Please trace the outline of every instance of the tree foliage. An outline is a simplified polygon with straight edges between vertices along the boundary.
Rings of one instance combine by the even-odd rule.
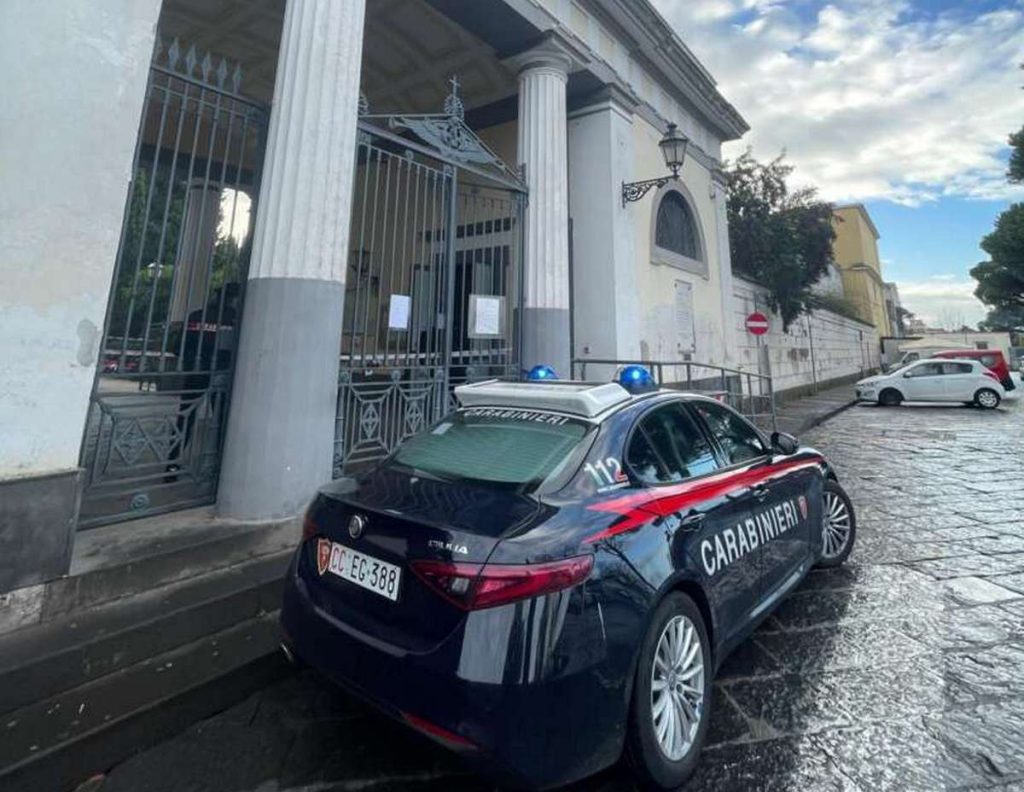
[[[979,283],[974,293],[983,303],[995,309],[1024,310],[1024,202],[1012,205],[997,218],[994,230],[983,238],[980,246],[989,256],[989,260],[979,263],[969,273]]]
[[[1017,307],[1007,307],[991,309],[985,319],[978,323],[978,330],[985,332],[1019,332],[1024,331],[1024,306]]]
[[[847,297],[843,295],[827,293],[825,294],[812,294],[807,303],[813,308],[823,309],[851,319],[860,320],[860,315],[855,304]]]
[[[108,335],[117,338],[128,336],[128,348],[136,348],[150,326],[149,346],[160,348],[163,328],[166,323],[179,247],[185,243],[183,236],[188,186],[188,177],[179,173],[172,183],[168,165],[139,167],[133,180],[115,285],[113,290]],[[190,287],[193,294],[214,295],[226,282],[238,281],[245,252],[232,236],[221,235],[216,239],[208,282],[196,282]],[[223,209],[218,205],[218,230],[223,220]],[[199,255],[210,255],[205,249]]]
[[[186,187],[183,181],[172,188],[166,170],[160,167],[153,172],[145,168],[139,168],[132,183],[128,214],[121,247],[109,322],[109,335],[137,337],[143,334],[148,318],[154,325],[163,322],[169,298],[174,265],[182,225]]]
[[[770,307],[780,315],[786,329],[799,316],[815,307],[811,287],[825,275],[834,260],[832,246],[835,236],[832,204],[817,199],[815,190],[808,188],[790,192],[786,181],[794,167],[784,163],[782,155],[767,163],[756,162],[749,151],[727,166],[729,193],[727,208],[730,236],[730,251],[734,268],[768,288]]]
[[[900,305],[896,306],[897,319],[900,335],[902,335],[906,333],[911,323],[917,316],[911,311]]]
[[[1024,126],[1020,130],[1010,135],[1009,139],[1009,143],[1011,150],[1007,175],[1008,180],[1012,183],[1024,183]]]

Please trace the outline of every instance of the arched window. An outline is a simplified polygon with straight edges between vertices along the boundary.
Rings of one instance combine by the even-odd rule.
[[[695,260],[702,260],[698,234],[694,217],[689,205],[681,194],[675,191],[668,191],[663,196],[658,207],[656,220],[655,243],[658,247],[669,252]]]

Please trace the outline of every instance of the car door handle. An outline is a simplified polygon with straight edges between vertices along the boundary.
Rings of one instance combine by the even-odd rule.
[[[770,493],[770,488],[765,484],[758,484],[752,488],[752,492],[755,498],[759,501],[764,501]]]
[[[692,512],[688,515],[680,520],[680,530],[696,530],[703,522],[705,518],[705,514],[700,512]]]

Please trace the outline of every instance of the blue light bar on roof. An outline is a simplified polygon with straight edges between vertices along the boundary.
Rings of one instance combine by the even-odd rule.
[[[528,372],[527,379],[532,381],[555,380],[559,379],[556,373],[550,366],[544,365],[536,365]]]
[[[622,368],[619,372],[617,379],[618,383],[629,392],[634,394],[654,391],[658,388],[650,372],[645,367],[638,365],[630,365]]]

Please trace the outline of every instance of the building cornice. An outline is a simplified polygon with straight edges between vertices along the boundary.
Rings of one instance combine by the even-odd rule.
[[[607,92],[612,92],[620,105],[627,108],[664,134],[670,120],[663,117],[653,106],[638,95],[619,71],[603,60],[597,61],[589,45],[573,32],[562,25],[548,30],[524,48],[504,54],[502,61],[517,71],[530,61],[531,53],[554,51],[565,55],[570,59],[569,71],[589,69],[604,81],[603,89],[595,95],[599,96]],[[688,157],[702,166],[711,174],[721,169],[721,162],[713,155],[707,152],[695,141],[691,139],[687,152]],[[589,96],[580,107],[593,103]],[[570,107],[570,111],[574,112],[576,108]]]
[[[725,141],[738,139],[751,128],[739,112],[720,93],[712,76],[702,65],[649,0],[588,0],[588,4],[600,11],[626,33],[633,48],[631,55],[655,76],[662,75],[670,87],[703,116]]]
[[[872,219],[863,203],[849,203],[847,204],[836,204],[833,208],[835,212],[842,210],[854,210],[858,211],[868,226],[876,240],[880,239],[880,235]]]
[[[884,287],[885,283],[881,276],[872,265],[865,262],[855,262],[844,266],[838,265],[841,271],[856,272],[865,272],[869,273],[872,279],[879,285]]]

